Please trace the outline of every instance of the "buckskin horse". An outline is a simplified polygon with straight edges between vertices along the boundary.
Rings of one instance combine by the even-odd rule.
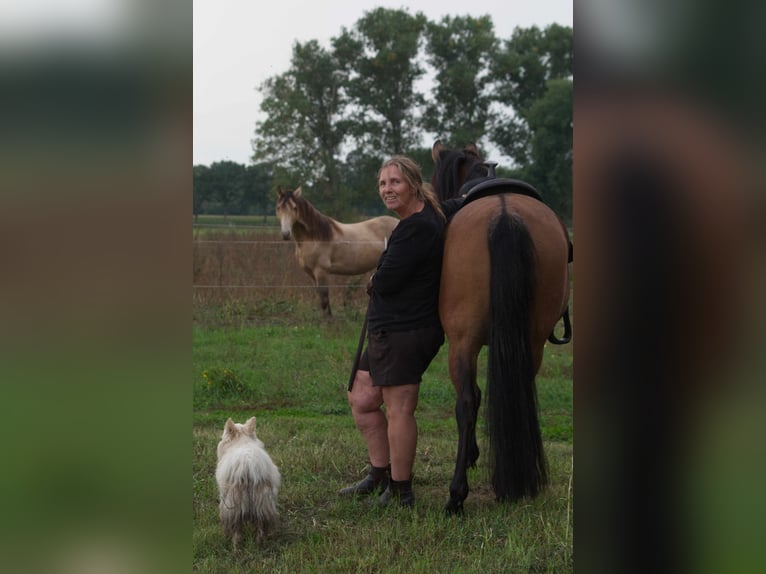
[[[286,190],[279,186],[276,213],[280,220],[282,237],[286,240],[293,238],[296,244],[295,255],[300,266],[311,278],[319,295],[321,308],[325,316],[331,316],[328,279],[329,274],[346,275],[356,275],[365,273],[375,268],[391,233],[398,222],[397,218],[389,216],[380,216],[356,223],[342,223],[323,214],[304,198],[300,186],[295,190]]]
[[[475,432],[482,392],[477,384],[477,357],[483,345],[488,345],[485,421],[489,448],[488,464],[496,499],[512,501],[535,496],[547,485],[547,468],[539,423],[535,379],[542,362],[545,342],[567,343],[572,333],[568,317],[570,243],[565,225],[530,185],[520,181],[494,177],[494,164],[485,163],[472,145],[460,151],[447,150],[438,140],[431,149],[435,167],[431,183],[440,200],[465,195],[464,204],[451,220],[446,230],[439,305],[440,316],[449,345],[448,356],[449,373],[456,393],[456,416],[459,432],[456,462],[446,512],[461,513],[469,490],[466,468],[475,466],[479,456]],[[566,331],[560,340],[553,334],[555,326],[563,317]]]

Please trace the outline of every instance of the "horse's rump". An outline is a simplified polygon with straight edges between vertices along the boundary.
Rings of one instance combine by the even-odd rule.
[[[532,304],[531,316],[545,315],[532,323],[536,327],[532,338],[545,340],[555,326],[567,304],[569,288],[567,263],[568,251],[568,239],[558,217],[548,206],[530,197],[513,194],[501,194],[479,199],[460,209],[448,225],[445,240],[440,299],[440,305],[445,331],[467,324],[467,316],[484,323],[482,345],[488,342],[487,320],[489,312],[489,253],[487,243],[487,230],[494,224],[504,207],[508,214],[519,217],[527,227],[535,247],[538,269],[538,288]]]

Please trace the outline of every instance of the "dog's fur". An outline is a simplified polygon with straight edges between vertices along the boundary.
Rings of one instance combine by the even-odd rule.
[[[255,529],[257,541],[260,542],[275,526],[278,516],[276,504],[281,477],[278,469],[264,448],[263,442],[256,437],[255,430],[256,417],[252,417],[243,424],[234,423],[231,418],[226,421],[223,434],[217,448],[218,462],[216,472],[220,501],[219,505],[221,523],[224,534],[232,539],[233,547],[237,547],[241,538],[243,527],[250,526]]]

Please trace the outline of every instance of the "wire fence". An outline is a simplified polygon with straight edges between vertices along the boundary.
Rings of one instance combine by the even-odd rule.
[[[313,279],[300,267],[295,254],[295,242],[281,239],[278,227],[267,230],[207,230],[195,233],[192,241],[193,257],[192,300],[194,317],[198,318],[216,310],[236,308],[249,317],[283,313],[286,305],[292,309],[299,307],[312,314],[319,313],[319,299]],[[331,275],[324,286],[328,288],[331,307],[334,311],[343,308],[350,308],[357,312],[364,309],[368,299],[365,287],[370,273],[349,276]]]

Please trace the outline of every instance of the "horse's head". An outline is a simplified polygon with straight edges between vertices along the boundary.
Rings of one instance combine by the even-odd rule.
[[[439,199],[443,200],[457,197],[461,186],[467,181],[487,176],[488,172],[487,166],[479,154],[477,147],[472,143],[467,144],[463,150],[449,150],[438,139],[432,146],[432,158],[435,164],[431,184]]]
[[[280,220],[281,232],[283,239],[287,240],[291,238],[292,232],[292,226],[297,219],[298,209],[295,198],[300,197],[302,191],[300,186],[295,190],[287,190],[279,186],[278,189],[278,197],[276,205],[276,215]]]

